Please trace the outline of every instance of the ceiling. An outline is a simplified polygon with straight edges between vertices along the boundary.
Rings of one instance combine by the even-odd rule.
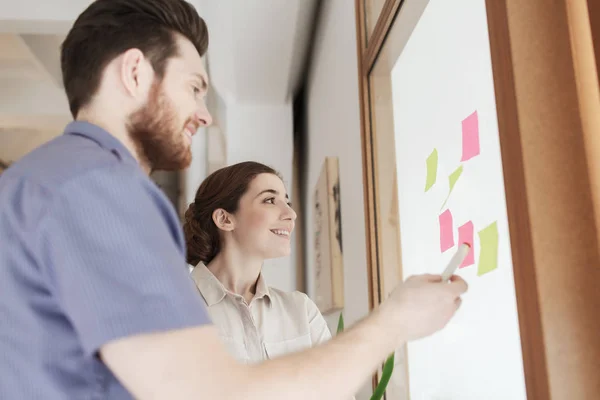
[[[297,89],[303,75],[308,47],[318,0],[196,0],[192,2],[207,22],[210,34],[210,45],[207,57],[210,76],[214,90],[222,100],[258,104],[288,103]],[[0,160],[11,161],[17,159],[35,147],[60,133],[70,118],[67,101],[62,89],[59,59],[59,46],[75,18],[91,1],[87,0],[22,0],[16,1],[0,0]]]

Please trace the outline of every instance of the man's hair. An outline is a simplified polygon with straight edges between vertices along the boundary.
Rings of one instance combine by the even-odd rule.
[[[76,117],[80,109],[89,103],[98,90],[104,69],[113,59],[129,49],[137,48],[148,58],[159,80],[163,79],[168,59],[179,54],[175,36],[179,34],[191,41],[201,57],[208,49],[208,32],[206,24],[192,5],[183,0],[96,0],[78,17],[61,46],[61,66],[64,85],[72,115]]]

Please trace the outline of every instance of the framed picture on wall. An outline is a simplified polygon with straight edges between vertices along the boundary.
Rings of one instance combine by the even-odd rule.
[[[315,301],[321,313],[326,314],[342,309],[344,304],[343,259],[342,231],[339,171],[339,162],[337,157],[326,157],[315,189],[313,202],[314,214],[315,276]]]

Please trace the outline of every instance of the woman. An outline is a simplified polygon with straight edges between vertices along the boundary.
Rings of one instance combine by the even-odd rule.
[[[192,276],[207,305],[210,314],[219,331],[220,336],[233,356],[242,362],[253,363],[310,347],[330,339],[331,335],[324,319],[314,303],[305,294],[298,292],[290,293],[268,287],[261,272],[264,260],[289,255],[291,250],[291,236],[296,218],[281,178],[272,168],[255,162],[244,162],[220,169],[205,179],[197,191],[195,199],[185,214],[184,230],[186,239],[188,264],[195,266]]]

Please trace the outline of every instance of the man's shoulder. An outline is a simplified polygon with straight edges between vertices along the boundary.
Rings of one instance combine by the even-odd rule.
[[[104,172],[108,174],[113,174],[116,179],[119,174],[131,174],[134,170],[133,165],[121,162],[118,154],[102,148],[92,141],[72,135],[62,135],[55,138],[34,150],[15,163],[5,172],[8,177],[16,180],[40,185],[51,191],[59,190],[66,184],[81,177],[84,177],[93,171]]]
[[[76,198],[84,195],[85,188],[91,185],[116,187],[123,186],[130,187],[132,183],[139,180],[141,185],[144,176],[138,166],[120,161],[119,155],[102,148],[92,141],[70,135],[61,135],[32,151],[10,166],[0,177],[1,211],[24,215],[31,221],[39,220],[46,209],[58,199],[65,196]]]

